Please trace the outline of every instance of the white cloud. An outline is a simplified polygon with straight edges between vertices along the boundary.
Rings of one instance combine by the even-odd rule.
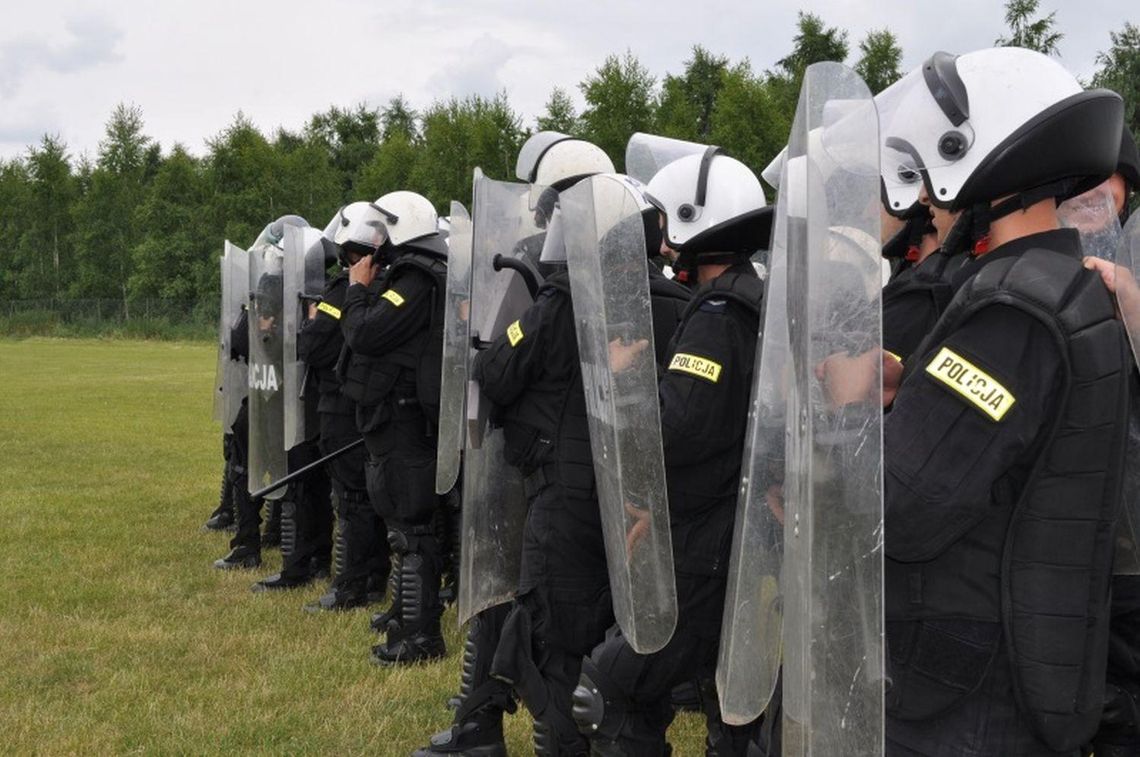
[[[853,62],[858,42],[869,28],[891,28],[901,40],[906,68],[915,66],[936,49],[961,52],[988,45],[1004,31],[1001,4],[992,0],[958,0],[952,10],[944,3],[903,0],[768,0],[764,2],[664,0],[651,4],[629,0],[583,0],[539,4],[520,0],[470,0],[463,4],[438,0],[327,0],[319,5],[301,0],[174,0],[145,4],[132,0],[103,0],[95,17],[84,0],[53,0],[49,3],[11,3],[0,31],[0,159],[23,153],[22,141],[40,128],[61,132],[74,154],[95,151],[107,118],[118,101],[134,102],[142,108],[148,132],[168,148],[177,140],[196,153],[242,109],[261,129],[300,128],[311,114],[333,105],[380,104],[399,92],[421,111],[436,98],[477,93],[488,97],[503,88],[530,126],[555,85],[581,99],[576,85],[610,54],[630,49],[656,77],[678,71],[695,43],[736,60],[748,57],[757,71],[771,67],[791,49],[797,8],[819,13],[827,24],[848,30]],[[1063,63],[1082,78],[1092,75],[1095,52],[1108,46],[1108,30],[1121,26],[1127,12],[1123,0],[1084,0],[1079,7],[1057,7]],[[56,118],[44,110],[44,102],[54,105]]]
[[[63,26],[65,32],[63,44],[50,42],[55,34],[23,34],[0,45],[0,95],[8,98],[18,93],[27,73],[38,70],[67,74],[122,60],[118,47],[123,35],[122,30],[103,16],[86,15],[65,20]]]

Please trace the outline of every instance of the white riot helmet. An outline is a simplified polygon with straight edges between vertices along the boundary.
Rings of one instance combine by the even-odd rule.
[[[438,218],[435,208],[427,198],[415,192],[402,190],[384,194],[373,203],[383,216],[383,220],[388,232],[388,242],[395,246],[401,246],[418,239],[438,233]]]
[[[616,173],[606,173],[595,176],[593,180],[615,182],[622,186],[637,205],[644,227],[648,258],[659,254],[662,236],[658,219],[659,213],[657,208],[646,199],[644,185],[630,176]],[[549,264],[565,264],[567,260],[564,232],[564,220],[560,206],[556,205],[551,216],[540,257],[540,263]]]
[[[388,234],[388,245],[397,248],[414,248],[419,251],[446,258],[448,250],[444,235],[440,234],[438,215],[433,205],[426,197],[414,192],[402,190],[386,194],[377,199],[373,204],[383,215]]]
[[[384,223],[384,215],[372,202],[358,201],[349,204],[338,210],[324,230],[322,238],[325,249],[326,259],[336,258],[345,269],[352,264],[345,253],[354,253],[364,256],[374,254],[387,240],[387,228]]]
[[[535,208],[542,190],[549,187],[559,191],[586,176],[602,173],[613,173],[615,168],[611,160],[601,148],[587,141],[554,131],[540,131],[529,138],[521,148],[516,164],[516,174],[517,178],[532,185],[530,208]]]
[[[262,251],[269,247],[273,247],[279,250],[283,250],[283,242],[286,226],[309,227],[310,225],[303,217],[293,214],[286,214],[266,225],[253,244],[250,249]]]
[[[759,180],[743,163],[719,152],[719,148],[709,147],[701,154],[693,154],[675,161],[661,169],[649,183],[645,190],[646,197],[665,217],[665,241],[671,248],[684,255],[705,254],[747,255],[768,247],[772,221],[772,209],[768,207]]]
[[[1051,196],[1061,199],[1095,185],[1112,173],[1119,148],[1123,109],[1119,96],[1106,90],[1083,90],[1079,82],[1056,61],[1038,52],[1018,48],[997,47],[956,56],[940,52],[877,96],[883,142],[882,176],[890,210],[900,212],[911,205],[916,175],[921,178],[934,205],[951,210],[964,210],[1015,194],[1016,209]],[[991,221],[1004,214],[996,207]]]

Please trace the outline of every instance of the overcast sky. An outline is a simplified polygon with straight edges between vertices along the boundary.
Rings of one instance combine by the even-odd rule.
[[[789,52],[798,8],[820,14],[827,24],[848,30],[853,63],[858,42],[869,28],[890,27],[904,48],[904,69],[916,66],[935,49],[963,52],[988,45],[1005,30],[1001,0],[832,0],[825,2],[778,0],[659,0],[637,3],[620,0],[575,0],[553,3],[536,0],[347,0],[100,0],[0,0],[0,159],[20,155],[45,132],[61,134],[73,155],[95,153],[107,116],[119,101],[141,106],[149,133],[168,149],[179,141],[197,155],[240,109],[264,130],[301,127],[309,115],[333,105],[380,105],[401,91],[417,109],[447,95],[492,94],[504,88],[530,127],[554,85],[564,86],[582,103],[576,85],[610,53],[632,50],[655,76],[679,71],[692,45],[699,44],[734,61],[747,57],[759,71]],[[1108,32],[1140,19],[1135,0],[1042,0],[1043,10],[1055,10],[1062,32],[1061,61],[1083,79],[1094,72],[1096,51],[1109,48]]]

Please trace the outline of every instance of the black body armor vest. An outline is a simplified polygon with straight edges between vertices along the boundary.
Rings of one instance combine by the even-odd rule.
[[[925,354],[980,309],[996,305],[1015,308],[1038,320],[1054,338],[1063,366],[1053,409],[1037,439],[1033,465],[1022,482],[1000,479],[993,486],[994,504],[1002,513],[990,516],[930,562],[902,564],[890,560],[886,580],[905,616],[891,624],[891,654],[896,690],[888,693],[888,706],[897,718],[918,719],[934,716],[978,688],[1004,638],[1019,708],[1040,739],[1057,751],[1075,749],[1091,737],[1099,722],[1103,698],[1109,625],[1109,591],[1112,568],[1114,522],[1120,506],[1129,387],[1130,355],[1112,303],[1097,274],[1083,269],[1079,260],[1044,249],[1031,249],[1020,255],[988,264],[962,286],[936,326],[915,354]],[[984,607],[977,606],[978,591],[988,592]]]

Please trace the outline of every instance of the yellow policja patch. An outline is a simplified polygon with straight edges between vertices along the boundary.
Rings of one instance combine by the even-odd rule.
[[[943,347],[926,368],[927,373],[954,391],[995,421],[1000,421],[1016,401],[1014,395],[999,382],[991,376],[947,347]]]
[[[670,371],[686,373],[709,381],[717,384],[722,368],[721,364],[706,358],[684,353],[676,353],[672,359],[669,366]]]
[[[381,297],[392,303],[395,307],[399,307],[404,304],[405,300],[401,295],[394,290],[389,289],[382,293]]]
[[[317,310],[326,314],[337,320],[341,319],[341,310],[330,304],[322,302],[317,306]]]
[[[520,321],[518,320],[509,325],[506,332],[511,347],[515,347],[524,338],[524,334],[521,328]]]

